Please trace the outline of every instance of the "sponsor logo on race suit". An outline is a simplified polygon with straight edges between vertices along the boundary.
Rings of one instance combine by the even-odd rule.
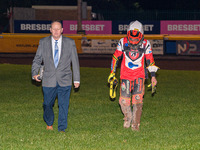
[[[126,88],[124,81],[121,85],[122,92],[123,91],[127,90],[126,89]]]
[[[140,96],[138,95],[136,95],[135,98],[136,100],[140,100]]]
[[[144,54],[143,52],[141,56],[135,56],[138,58],[134,60],[130,58],[134,58],[135,57],[130,57],[130,55],[126,56],[128,55],[125,55],[125,66],[128,67],[128,68],[133,70],[138,68],[142,66],[142,59],[144,55]]]

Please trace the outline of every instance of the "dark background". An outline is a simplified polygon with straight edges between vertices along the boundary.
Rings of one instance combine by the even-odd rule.
[[[96,13],[99,17],[95,20],[134,20],[147,21],[152,20],[150,21],[161,20],[200,20],[200,0],[151,0],[153,1],[147,0],[82,0],[83,2],[87,2],[87,6],[92,6],[92,12]],[[9,17],[10,15],[8,11],[10,7],[32,7],[32,5],[47,5],[72,6],[76,6],[78,0],[0,0],[0,33],[4,32],[5,33],[9,32]]]
[[[167,9],[179,9],[186,10],[190,9],[191,10],[197,9],[197,11],[200,7],[200,1],[198,0],[167,0],[163,1],[159,0],[151,0],[153,1],[147,0],[82,0],[83,2],[87,2],[88,6],[92,6],[93,10],[93,11],[100,10],[108,10],[106,9],[113,10],[117,10],[119,11],[124,10],[128,11],[129,10],[135,9],[140,10],[144,10],[148,9],[149,10],[156,9],[160,10]],[[77,0],[1,0],[0,3],[1,11],[3,11],[7,8],[12,7],[10,6],[17,7],[30,7],[33,5],[69,5],[67,6],[73,5],[77,5]]]

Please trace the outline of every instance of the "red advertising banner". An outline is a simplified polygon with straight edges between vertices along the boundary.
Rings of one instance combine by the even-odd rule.
[[[161,26],[160,30],[161,29],[160,33],[163,34],[200,34],[200,22],[199,20],[189,21],[185,20],[187,21],[161,21]]]
[[[85,33],[88,34],[112,34],[112,22],[110,21],[82,21],[82,30],[85,30]],[[63,33],[66,34],[76,34],[77,32],[77,21],[63,21],[63,29],[64,29]]]

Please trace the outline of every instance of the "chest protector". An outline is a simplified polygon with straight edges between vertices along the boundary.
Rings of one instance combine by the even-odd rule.
[[[141,58],[144,54],[146,50],[145,48],[146,44],[142,44],[137,46],[134,46],[134,47],[129,44],[127,38],[124,38],[123,45],[123,50],[122,50],[129,59],[133,61],[136,61]]]

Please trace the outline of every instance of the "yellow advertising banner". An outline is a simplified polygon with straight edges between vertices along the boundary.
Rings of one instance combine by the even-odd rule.
[[[3,53],[35,53],[39,44],[39,40],[42,38],[49,36],[51,34],[1,34],[0,37],[0,52]],[[82,36],[80,35],[63,35],[73,39],[74,39],[76,44],[78,53],[81,53],[81,42]]]
[[[49,35],[41,35],[21,34],[3,34],[1,35],[0,36],[0,52],[13,53],[35,53],[37,49],[39,42],[40,39]]]

